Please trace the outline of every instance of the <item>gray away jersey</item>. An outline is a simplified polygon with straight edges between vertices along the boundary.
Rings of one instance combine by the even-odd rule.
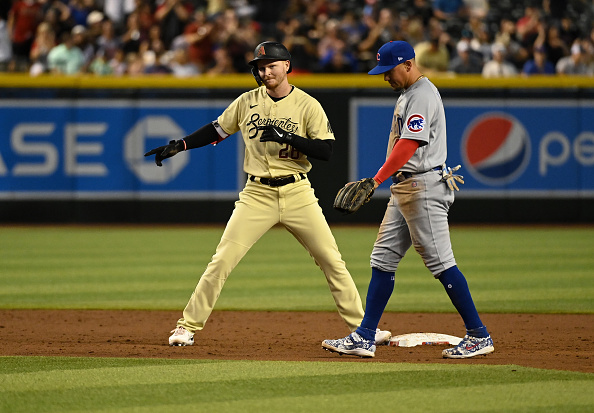
[[[415,173],[425,172],[446,162],[447,154],[446,121],[443,104],[438,90],[429,79],[423,77],[401,93],[395,108],[387,152],[388,158],[398,139],[410,139],[418,141],[420,145],[411,158],[400,170]]]

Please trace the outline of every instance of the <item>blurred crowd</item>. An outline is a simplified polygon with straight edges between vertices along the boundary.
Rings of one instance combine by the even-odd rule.
[[[377,49],[388,40],[406,40],[414,46],[418,64],[424,73],[470,73],[493,77],[540,74],[578,75],[594,75],[594,5],[592,0],[425,0],[139,0],[2,0],[0,7],[0,72],[26,72],[36,76],[43,73],[114,75],[170,74],[179,77],[248,72],[246,62],[252,59],[255,46],[263,40],[279,40],[291,51],[294,73],[365,73],[375,65]]]

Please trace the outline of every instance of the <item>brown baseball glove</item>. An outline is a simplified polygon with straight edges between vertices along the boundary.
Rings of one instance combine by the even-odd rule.
[[[359,208],[370,200],[375,190],[375,183],[373,178],[367,178],[354,182],[349,182],[342,188],[338,192],[334,201],[333,207],[339,211],[348,214],[356,212]]]

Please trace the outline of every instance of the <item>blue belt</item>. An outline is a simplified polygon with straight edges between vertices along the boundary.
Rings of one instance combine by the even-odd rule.
[[[422,174],[431,171],[441,171],[443,167],[439,166],[423,172],[401,172],[401,174],[405,179],[409,179],[415,175]],[[397,183],[401,182],[396,175],[395,175],[391,177],[393,182]]]

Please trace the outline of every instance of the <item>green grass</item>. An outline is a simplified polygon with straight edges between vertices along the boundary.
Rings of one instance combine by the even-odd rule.
[[[385,363],[272,362],[141,359],[8,357],[0,357],[0,412],[153,412],[194,411],[214,412],[231,411],[253,412],[270,411],[303,412],[307,411],[328,412],[349,411],[357,406],[366,410],[374,406],[374,410],[422,412],[432,411],[447,412],[471,411],[476,412],[581,412],[592,411],[594,376],[582,373],[542,370],[513,366],[429,365]]]
[[[0,357],[0,412],[170,412],[174,411],[235,412],[334,412],[372,410],[418,412],[592,412],[594,404],[594,374],[524,368],[512,365],[415,364],[366,362],[279,362],[51,357]],[[139,227],[9,227],[0,227],[0,308],[182,309],[223,234],[223,227]],[[594,228],[478,228],[456,227],[452,229],[452,241],[459,266],[465,274],[480,312],[555,313],[594,313]],[[288,310],[336,310],[323,275],[303,248],[285,230],[273,229],[256,244],[230,276],[215,309]],[[398,269],[395,293],[386,311],[454,311],[439,281],[434,280],[414,251],[410,251]],[[369,281],[369,256],[376,234],[376,227],[334,227],[333,232],[363,298]]]
[[[0,308],[182,309],[214,251],[223,231],[223,227],[145,227],[133,228],[111,227],[2,227],[0,234]],[[521,227],[481,228],[453,227],[451,234],[458,265],[467,278],[475,301],[482,312],[594,313],[594,228],[527,228]],[[217,303],[217,309],[278,310],[334,310],[334,304],[322,273],[299,243],[284,229],[274,228],[257,243],[232,273]],[[412,248],[398,270],[394,295],[386,311],[407,311],[450,312],[454,311],[440,283],[433,278]],[[362,296],[365,296],[370,275],[369,257],[377,231],[375,227],[341,227],[332,228],[338,244]]]

